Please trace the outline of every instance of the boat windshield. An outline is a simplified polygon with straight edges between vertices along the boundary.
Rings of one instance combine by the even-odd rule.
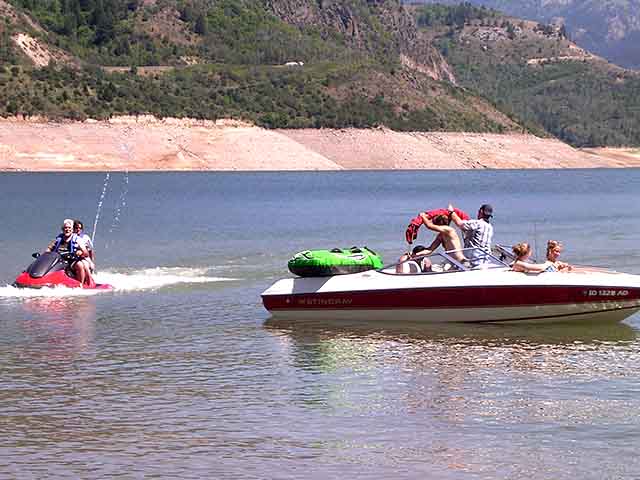
[[[492,251],[493,255],[509,265],[512,265],[516,260],[516,256],[513,252],[511,245],[504,245],[498,244],[493,246]],[[539,263],[535,254],[530,257],[528,261],[532,263]]]
[[[464,262],[467,270],[473,270],[482,269],[482,270],[498,268],[510,267],[512,261],[506,256],[498,255],[480,248],[466,248],[459,251],[468,259],[468,262]],[[453,252],[445,252],[445,254],[450,254]]]
[[[495,255],[479,248],[466,248],[468,249],[446,251],[422,256],[416,256],[402,262],[384,267],[380,270],[382,273],[395,274],[433,274],[457,272],[475,270],[483,270],[509,267],[508,259],[502,260]]]
[[[493,255],[500,259],[502,261],[506,263],[511,264],[516,260],[516,255],[514,254],[510,245],[504,245],[498,244],[493,246],[492,251]]]

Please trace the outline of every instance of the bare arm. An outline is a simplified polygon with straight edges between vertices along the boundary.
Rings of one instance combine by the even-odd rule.
[[[514,271],[529,273],[529,272],[534,273],[540,273],[544,271],[549,267],[548,263],[536,264],[519,260],[514,263],[513,268]]]
[[[450,217],[452,222],[459,228],[462,228],[463,224],[463,221],[455,211],[452,205],[450,204],[449,203],[448,209],[450,213]]]
[[[89,257],[95,264],[95,255],[93,243],[90,237],[86,234],[85,235],[87,241],[85,245],[89,255]]]
[[[430,254],[438,248],[442,243],[442,239],[441,235],[437,235],[433,241],[427,248],[427,249],[420,252],[419,251],[419,255],[428,255]]]
[[[444,233],[448,227],[444,226],[435,225],[431,220],[425,213],[421,213],[420,215],[422,219],[425,226],[430,230],[434,231],[438,233]]]
[[[48,246],[46,247],[45,251],[48,252],[52,252],[55,247],[56,241],[56,239],[54,239],[54,240],[50,242]]]
[[[85,258],[89,257],[89,253],[85,246],[81,244],[79,244],[78,243],[77,248],[78,246],[76,256],[83,258]]]

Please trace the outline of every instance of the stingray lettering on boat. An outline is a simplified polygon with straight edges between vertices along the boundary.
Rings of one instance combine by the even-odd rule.
[[[309,306],[316,305],[321,306],[328,305],[332,306],[343,305],[350,305],[354,302],[352,298],[326,298],[328,299],[320,298],[301,298],[296,300],[299,305],[305,305]]]

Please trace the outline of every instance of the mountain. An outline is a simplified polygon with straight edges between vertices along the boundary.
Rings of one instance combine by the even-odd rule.
[[[242,119],[270,128],[336,127],[368,127],[382,125],[398,130],[436,130],[507,131],[522,128],[483,98],[458,87],[447,63],[418,28],[411,14],[396,0],[0,0],[5,23],[0,23],[0,115],[42,114],[55,118],[103,118],[120,114],[138,114],[215,119],[226,117]]]
[[[0,22],[0,115],[43,115],[50,118],[79,119],[151,114],[157,117],[226,118],[245,120],[267,128],[333,128],[385,126],[399,131],[460,131],[491,132],[527,131],[542,135],[551,134],[575,146],[640,145],[640,73],[618,67],[572,42],[564,27],[523,20],[467,3],[454,6],[432,5],[407,6],[393,0],[0,0],[4,23]]]
[[[529,127],[540,125],[557,137],[575,146],[596,146],[603,145],[620,146],[640,144],[640,95],[640,72],[623,69],[578,46],[567,37],[564,28],[506,16],[496,11],[465,4],[452,7],[429,5],[414,8],[413,12],[417,22],[434,45],[438,45],[461,85],[487,98],[501,110],[512,115]]]
[[[640,69],[640,0],[468,0],[472,5],[489,7],[513,16],[545,23],[564,24],[570,37],[580,46],[601,56],[616,64],[627,68]],[[454,5],[461,3],[460,0],[417,0],[417,3],[422,3]]]

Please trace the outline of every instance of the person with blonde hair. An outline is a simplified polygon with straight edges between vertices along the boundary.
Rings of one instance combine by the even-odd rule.
[[[530,273],[553,272],[558,270],[551,262],[537,263],[533,263],[528,261],[532,253],[531,246],[524,241],[513,246],[512,249],[516,259],[512,266],[512,270],[519,272]]]
[[[562,252],[563,246],[561,242],[556,240],[549,240],[547,243],[546,260],[551,264],[559,271],[572,271],[572,266],[569,264],[558,260],[558,258]]]

